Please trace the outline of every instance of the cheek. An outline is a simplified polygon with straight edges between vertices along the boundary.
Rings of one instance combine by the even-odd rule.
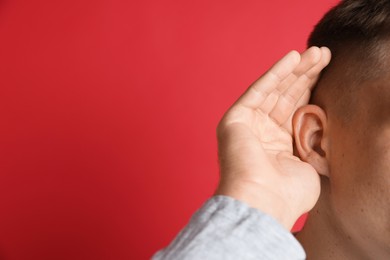
[[[331,174],[331,187],[333,192],[341,199],[343,198],[353,200],[356,204],[360,200],[368,199],[373,203],[373,198],[382,197],[390,193],[390,152],[388,144],[378,142],[370,136],[361,135],[354,138],[345,136],[343,140],[339,140],[338,144],[335,148],[332,156],[330,168]]]
[[[390,131],[386,130],[380,131],[375,132],[373,130],[368,143],[365,154],[364,158],[360,159],[364,162],[365,168],[365,175],[360,178],[367,181],[367,183],[371,184],[378,194],[382,194],[383,200],[390,191]]]
[[[351,130],[347,131],[340,131],[332,137],[332,142],[329,161],[332,189],[335,191],[354,193],[360,193],[360,191],[373,190],[372,192],[387,190],[390,192],[390,128],[385,130],[356,127],[356,131]]]
[[[351,135],[339,135],[335,138],[336,142],[332,147],[332,154],[330,160],[330,202],[334,213],[343,225],[350,230],[357,227],[366,234],[374,236],[386,230],[390,232],[390,151],[389,147],[390,141],[386,142],[383,138],[379,139],[371,135],[366,135],[362,134],[355,137]]]

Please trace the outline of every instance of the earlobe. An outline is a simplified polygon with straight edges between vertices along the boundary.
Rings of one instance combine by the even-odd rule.
[[[302,161],[305,161],[313,166],[319,174],[329,177],[329,169],[327,157],[328,151],[328,139],[326,135],[327,119],[325,112],[319,107],[315,105],[305,105],[298,109],[293,116],[293,133],[297,152]]]

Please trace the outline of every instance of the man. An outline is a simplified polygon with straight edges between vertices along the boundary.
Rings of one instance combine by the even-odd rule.
[[[193,217],[190,222],[167,248],[157,253],[154,258],[161,259],[304,259],[390,259],[390,65],[390,0],[345,0],[329,11],[316,26],[308,41],[308,49],[301,54],[291,51],[248,88],[224,115],[217,128],[218,146],[221,177],[216,193]],[[311,213],[303,229],[294,237],[288,232],[298,217],[311,209]],[[311,90],[315,87],[314,91],[309,99]]]

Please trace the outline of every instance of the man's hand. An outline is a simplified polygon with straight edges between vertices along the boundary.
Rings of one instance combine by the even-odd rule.
[[[291,51],[248,88],[242,95],[228,110],[219,123],[217,128],[218,150],[221,178],[216,194],[230,196],[246,203],[267,213],[275,218],[289,230],[300,215],[312,209],[318,199],[320,192],[320,178],[314,168],[293,155],[292,117],[297,108],[308,103],[311,90],[318,78],[320,71],[329,63],[331,55],[329,49],[325,47],[311,47],[301,54],[295,51]]]

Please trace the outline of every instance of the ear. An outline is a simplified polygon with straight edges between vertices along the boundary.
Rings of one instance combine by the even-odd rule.
[[[311,164],[319,174],[329,177],[329,166],[327,158],[329,150],[329,141],[326,135],[327,131],[327,117],[324,111],[319,107],[315,105],[306,105],[299,108],[295,113],[293,117],[293,133],[295,141],[296,149],[301,160]]]

